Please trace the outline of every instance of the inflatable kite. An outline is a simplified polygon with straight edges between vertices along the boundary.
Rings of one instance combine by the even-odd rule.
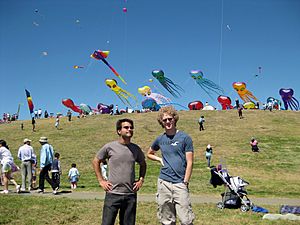
[[[26,89],[25,90],[27,100],[30,113],[31,115],[33,113],[34,107],[32,100],[32,98],[29,91]]]
[[[82,111],[78,106],[77,107],[71,99],[63,99],[62,102],[62,104],[68,108],[72,109],[73,111],[78,113],[81,114],[82,114]]]
[[[142,106],[144,109],[148,109],[152,111],[157,111],[161,108],[157,102],[152,98],[146,98],[146,99],[142,101]]]
[[[97,60],[102,60],[112,71],[124,84],[128,84],[125,81],[117,72],[106,60],[105,57],[106,59],[109,53],[109,51],[105,51],[97,50],[90,56],[93,58]]]
[[[233,109],[233,106],[231,105],[231,101],[230,97],[226,96],[220,95],[217,99],[220,104],[221,104],[222,108],[222,110]]]
[[[255,105],[256,107],[255,103],[254,103],[250,101],[251,102],[246,102],[243,104],[243,108],[248,109],[255,109]]]
[[[250,99],[253,99],[257,101],[259,100],[250,92],[250,91],[246,89],[246,84],[243,82],[235,82],[232,84],[234,89],[236,90],[241,99],[245,102],[249,102],[253,101]]]
[[[97,106],[98,111],[102,114],[107,114],[111,113],[112,109],[113,111],[114,106],[113,104],[109,105],[104,105],[106,104],[99,103]]]
[[[199,110],[203,109],[203,103],[200,101],[192,101],[194,102],[190,102],[188,105],[188,108],[191,110]]]
[[[216,93],[216,94],[220,95],[224,93],[223,89],[212,81],[208,79],[202,77],[204,76],[204,75],[202,71],[198,70],[191,70],[190,73],[191,76],[202,89],[212,98],[212,92]]]
[[[146,97],[149,97],[154,99],[157,103],[158,104],[170,103],[171,101],[170,99],[160,94],[156,93],[154,93],[152,92],[150,87],[148,86],[143,86],[145,87],[138,88],[138,92],[142,95]]]
[[[299,110],[299,102],[294,96],[293,98],[294,92],[294,90],[290,88],[289,89],[281,88],[279,91],[279,93],[283,101],[285,109],[288,110],[289,107],[292,110]]]
[[[279,100],[272,97],[268,97],[267,100],[267,106],[269,102],[271,102],[273,106],[273,109],[280,110],[281,106],[282,106],[282,102]]]
[[[116,80],[114,79],[106,79],[105,82],[108,87],[116,94],[123,103],[132,107],[132,106],[129,101],[129,98],[132,98],[136,103],[137,106],[137,100],[135,96],[125,90],[121,88],[116,84],[118,84]]]
[[[183,88],[176,84],[170,79],[164,76],[164,72],[161,70],[154,70],[153,69],[152,74],[160,83],[169,93],[173,96],[177,98],[180,96],[181,96],[180,91],[184,92]]]
[[[85,115],[88,115],[92,113],[93,111],[91,107],[88,105],[83,103],[79,105],[80,108]]]

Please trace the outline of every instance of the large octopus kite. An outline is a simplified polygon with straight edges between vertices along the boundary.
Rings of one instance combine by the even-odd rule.
[[[251,98],[257,101],[259,100],[252,94],[252,92],[246,89],[246,84],[243,82],[235,82],[231,85],[233,85],[233,87],[237,92],[241,99],[245,102],[250,102],[251,100]]]
[[[153,69],[152,74],[160,83],[171,95],[177,98],[180,96],[181,96],[180,91],[184,92],[183,88],[176,84],[170,79],[164,76],[164,72],[161,70],[154,70]]]
[[[212,92],[216,93],[217,95],[221,95],[224,93],[223,89],[212,81],[208,79],[202,77],[204,76],[204,75],[202,71],[198,70],[191,70],[190,73],[191,76],[202,89],[212,98]]]
[[[132,98],[136,103],[136,107],[137,105],[137,100],[135,96],[123,89],[116,84],[118,84],[116,80],[114,79],[106,79],[105,82],[108,87],[114,92],[124,104],[129,106],[132,107],[131,103],[129,102],[129,98]]]

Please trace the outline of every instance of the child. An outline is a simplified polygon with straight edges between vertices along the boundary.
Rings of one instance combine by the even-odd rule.
[[[60,182],[60,176],[62,172],[61,173],[60,159],[59,161],[60,155],[59,153],[55,153],[54,157],[55,157],[52,164],[51,169],[52,176],[53,192],[54,195],[57,194],[58,188],[59,190]]]
[[[259,152],[258,143],[258,141],[254,138],[252,138],[250,142],[251,147],[253,152]]]
[[[199,128],[200,132],[202,130],[204,130],[204,129],[203,125],[205,121],[204,116],[202,116],[200,117],[198,122],[200,127]]]
[[[207,165],[209,169],[210,167],[210,163],[213,151],[211,145],[209,144],[208,143],[205,154],[207,161]]]
[[[73,162],[71,166],[73,167],[69,170],[68,177],[69,178],[71,185],[71,189],[76,189],[77,187],[77,183],[79,179],[80,175],[80,174],[77,168],[76,169],[76,164],[74,163]]]

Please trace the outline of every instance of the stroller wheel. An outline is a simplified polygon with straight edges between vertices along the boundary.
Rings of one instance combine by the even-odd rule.
[[[242,212],[246,212],[251,208],[249,206],[245,205],[241,205],[240,209]]]
[[[221,202],[219,202],[216,204],[217,208],[222,209],[224,208],[224,204]]]

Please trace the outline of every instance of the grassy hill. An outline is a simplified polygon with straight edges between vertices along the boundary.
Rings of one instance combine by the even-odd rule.
[[[195,163],[190,187],[192,194],[213,193],[220,193],[223,187],[214,188],[209,184],[210,174],[207,168],[204,153],[207,144],[212,144],[214,153],[212,159],[214,165],[221,163],[226,164],[230,174],[236,176],[240,176],[249,182],[248,192],[256,196],[299,197],[300,175],[300,112],[286,111],[254,111],[244,110],[244,119],[239,119],[236,109],[229,111],[179,111],[180,119],[176,127],[188,133],[193,139],[195,151]],[[41,136],[47,136],[50,144],[54,147],[55,151],[60,153],[63,172],[62,183],[62,189],[69,188],[67,173],[72,163],[76,163],[78,168],[82,175],[79,185],[85,187],[77,190],[92,191],[100,190],[92,168],[91,161],[97,152],[104,144],[117,138],[115,124],[118,119],[126,117],[135,120],[135,129],[133,142],[139,144],[146,154],[152,142],[163,130],[156,120],[157,114],[156,112],[141,114],[126,114],[118,116],[102,115],[92,116],[80,119],[74,118],[70,123],[66,117],[61,118],[60,131],[54,127],[55,119],[38,119],[36,125],[36,132],[32,132],[31,121],[18,121],[8,124],[0,124],[0,138],[6,140],[15,159],[16,163],[20,165],[20,161],[16,159],[18,149],[25,137],[33,140],[32,145],[39,158],[40,145],[38,141]],[[145,183],[141,193],[156,193],[156,182],[160,167],[158,163],[147,160],[148,166]],[[253,153],[248,142],[254,136],[259,140],[260,153]],[[206,120],[205,125],[205,131],[199,131],[197,121],[200,115],[204,115]],[[18,182],[22,182],[18,172],[15,176]],[[23,131],[20,127],[22,122],[25,126]]]

